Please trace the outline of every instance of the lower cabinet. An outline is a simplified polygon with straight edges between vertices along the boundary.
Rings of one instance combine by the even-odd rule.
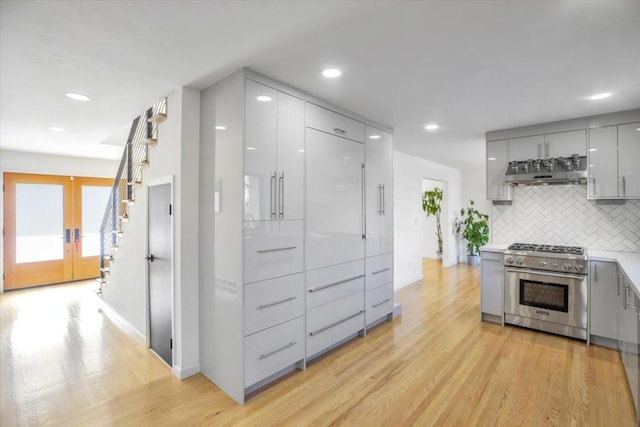
[[[589,267],[590,297],[590,333],[595,342],[599,344],[610,345],[615,343],[618,339],[617,318],[611,314],[617,312],[619,292],[618,283],[618,272],[617,263],[613,262],[593,261],[589,261]],[[611,342],[599,342],[596,337],[605,338]]]
[[[504,275],[503,258],[503,254],[497,252],[481,251],[481,315],[482,319],[499,323],[502,323],[503,311]]]
[[[629,279],[622,272],[619,277],[619,283],[620,293],[617,319],[618,335],[618,342],[622,360],[624,365],[636,412],[638,415],[639,399],[639,382],[640,370],[638,345],[640,344],[639,329],[640,318],[639,299]]]

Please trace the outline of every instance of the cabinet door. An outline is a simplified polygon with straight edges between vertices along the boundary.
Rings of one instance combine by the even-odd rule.
[[[626,295],[625,300],[624,325],[624,347],[623,360],[628,380],[632,393],[634,404],[637,410],[638,394],[638,311],[637,313],[638,300],[634,292],[631,288],[631,284],[625,279],[625,291]]]
[[[615,315],[617,311],[618,297],[618,276],[616,263],[607,262],[591,261],[590,266],[589,274],[591,294],[590,334],[615,340],[617,340],[618,335],[617,330],[617,319]]]
[[[586,148],[587,144],[586,139],[586,130],[575,130],[577,131],[564,132],[549,134],[545,135],[544,139],[545,143],[545,158],[569,157],[575,154],[582,156],[586,156]]]
[[[498,316],[503,316],[503,286],[504,281],[503,276],[503,258],[501,254],[490,252],[482,252],[481,275],[481,312]]]
[[[618,186],[617,171],[618,167],[617,144],[617,126],[607,127],[595,128],[589,130],[589,150],[588,154],[589,162],[589,171],[588,192],[589,198],[616,198],[618,195]]]
[[[304,179],[304,110],[305,106],[303,100],[278,91],[277,140],[277,171],[278,205],[277,210],[279,219],[303,219]]]
[[[508,164],[507,147],[507,140],[498,140],[494,141],[487,141],[486,150],[487,148],[487,200],[511,200],[511,187],[505,183],[505,175]]]
[[[350,140],[307,128],[306,135],[306,248],[305,253],[307,270],[313,269],[364,258],[363,201],[364,197],[363,178],[364,145]]]
[[[277,91],[268,87],[246,79],[245,122],[245,205],[244,214],[247,221],[269,220],[276,219],[276,170],[277,102]]]
[[[509,139],[508,144],[508,153],[509,161],[522,161],[532,159],[544,158],[544,135],[536,135],[538,136],[533,136],[514,138]]]
[[[619,187],[619,196],[626,198],[640,198],[640,122],[623,125],[618,126],[618,160],[620,180]]]
[[[393,229],[392,218],[392,146],[391,135],[375,128],[367,126],[366,131],[365,159],[366,205],[366,256],[372,256],[392,251],[392,233]]]

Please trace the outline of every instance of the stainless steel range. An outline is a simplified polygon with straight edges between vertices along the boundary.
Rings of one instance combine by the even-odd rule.
[[[505,323],[522,326],[581,339],[587,340],[587,257],[585,249],[580,247],[527,244],[515,243],[504,252],[505,277]]]

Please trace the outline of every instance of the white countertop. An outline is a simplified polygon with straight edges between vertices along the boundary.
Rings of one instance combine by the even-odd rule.
[[[587,249],[587,253],[589,261],[594,261],[617,262],[619,266],[624,272],[627,277],[631,282],[635,289],[636,293],[640,296],[640,253],[634,252],[625,252],[607,251],[591,250]],[[499,244],[491,243],[480,248],[480,251],[491,252],[504,252],[509,245],[507,244]]]
[[[636,293],[640,296],[640,253],[628,252],[601,251],[593,250],[587,250],[589,260],[594,261],[602,261],[617,262],[619,267],[622,269],[627,277],[631,282],[635,289]]]

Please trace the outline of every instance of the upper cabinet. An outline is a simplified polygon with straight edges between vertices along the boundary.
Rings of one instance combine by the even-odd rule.
[[[606,126],[589,129],[589,167],[588,198],[593,199],[633,199],[640,198],[640,137],[640,122],[614,126]]]
[[[640,122],[637,122],[618,126],[618,161],[620,181],[620,188],[621,196],[627,198],[640,198]]]
[[[508,143],[506,139],[503,140],[487,141],[486,145],[487,165],[487,200],[512,200],[512,195],[511,186],[505,183],[505,175],[508,162]]]
[[[576,130],[574,131],[551,133],[540,135],[529,136],[510,138],[508,143],[509,161],[522,161],[532,159],[540,159],[564,157],[569,157],[575,154],[582,156],[586,155],[586,130]]]
[[[392,240],[393,226],[392,207],[393,203],[392,172],[392,134],[367,125],[365,132],[366,139],[365,146],[365,157],[366,161],[365,176],[366,211],[365,215],[366,225],[365,233],[366,237],[366,257],[393,252]]]
[[[582,156],[586,155],[587,138],[586,137],[586,130],[578,130],[574,131],[545,134],[544,139],[544,146],[545,152],[543,158],[569,157],[575,154]]]
[[[245,221],[303,219],[304,137],[304,118],[305,104],[303,100],[250,80],[246,80],[245,119]]]

